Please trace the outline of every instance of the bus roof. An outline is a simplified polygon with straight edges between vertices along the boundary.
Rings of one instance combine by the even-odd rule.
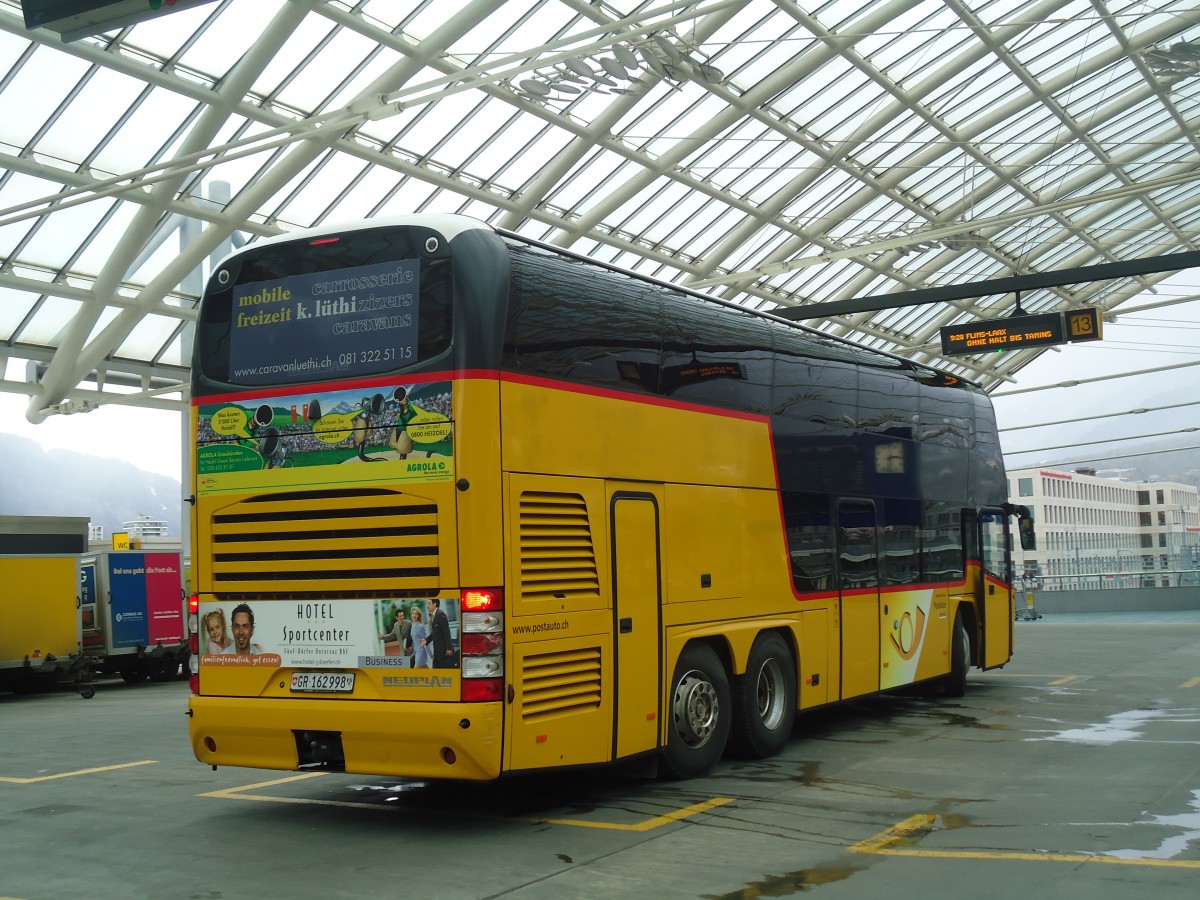
[[[337,234],[347,234],[359,231],[407,225],[418,225],[436,230],[449,240],[464,232],[479,230],[496,231],[490,225],[480,220],[458,214],[411,214],[341,222],[288,232],[266,238],[261,238],[234,251],[218,261],[217,268],[226,261],[250,250],[279,243],[317,239]]]

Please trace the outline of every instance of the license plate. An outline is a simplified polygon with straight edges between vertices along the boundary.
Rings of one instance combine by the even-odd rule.
[[[291,678],[291,691],[296,692],[327,693],[348,693],[354,691],[355,673],[337,672],[293,672]]]

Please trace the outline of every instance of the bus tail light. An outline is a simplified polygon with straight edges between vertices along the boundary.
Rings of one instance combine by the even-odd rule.
[[[462,688],[461,701],[466,702],[489,702],[502,700],[504,691],[502,678],[488,679],[468,679],[464,678],[462,682]]]
[[[464,702],[499,701],[503,696],[504,666],[504,643],[503,594],[500,589],[464,589],[461,593],[461,611],[460,658],[462,683],[461,698]]]
[[[187,622],[189,655],[188,659],[189,673],[189,685],[192,694],[199,694],[199,649],[200,643],[198,610],[199,606],[199,599],[198,594],[191,594],[187,601]]]

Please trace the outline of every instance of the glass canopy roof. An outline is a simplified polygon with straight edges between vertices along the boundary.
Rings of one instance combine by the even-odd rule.
[[[1039,351],[940,358],[939,326],[1011,314],[1012,292],[899,306],[912,291],[1195,251],[1200,215],[1200,10],[1193,0],[720,0],[644,3],[600,0],[209,0],[133,26],[67,42],[51,30],[26,30],[19,2],[0,0],[0,301],[0,391],[29,395],[31,421],[108,402],[173,409],[184,404],[196,299],[212,259],[247,241],[303,227],[410,212],[461,213],[637,271],[686,285],[969,377],[990,388],[1009,382]],[[1028,290],[1020,299],[1026,313],[1095,306],[1109,313],[1171,272]],[[896,294],[889,308],[851,309],[844,301]]]

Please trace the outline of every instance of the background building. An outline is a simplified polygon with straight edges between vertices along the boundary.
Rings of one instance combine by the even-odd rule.
[[[1026,577],[1043,590],[1085,590],[1200,585],[1200,499],[1197,486],[1167,482],[1132,482],[1097,476],[1095,468],[1066,471],[1036,467],[1008,471],[1010,497],[1013,502],[1028,505],[1033,511],[1038,549],[1016,557]]]
[[[123,530],[128,533],[131,538],[160,537],[168,537],[168,524],[166,520],[156,519],[143,514],[135,519],[123,522]]]

